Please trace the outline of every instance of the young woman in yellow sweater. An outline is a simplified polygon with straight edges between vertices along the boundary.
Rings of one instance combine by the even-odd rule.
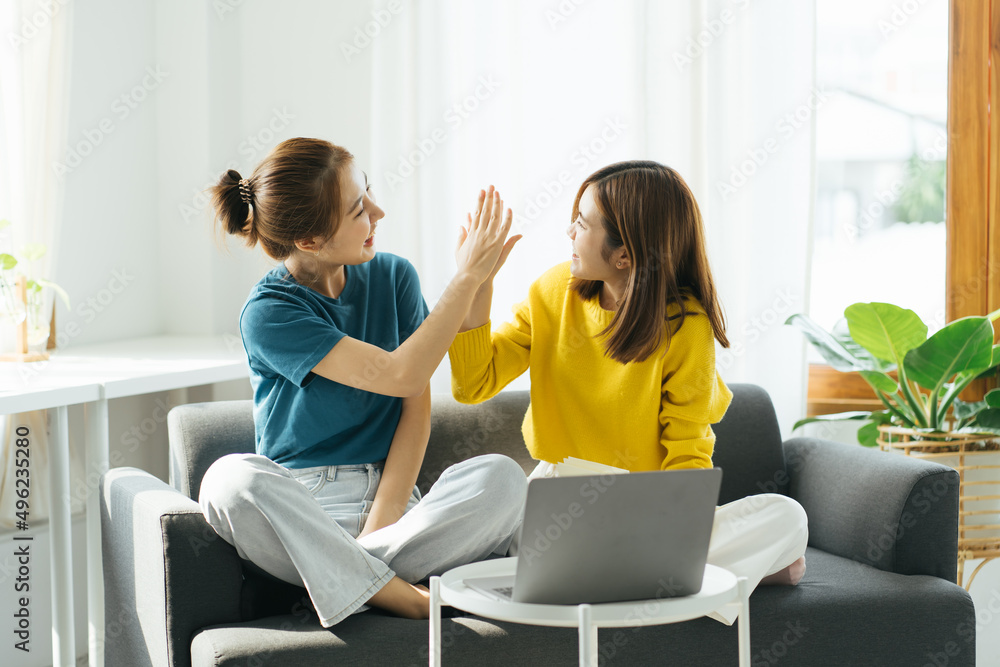
[[[567,233],[572,242],[572,259],[547,271],[530,287],[527,299],[514,308],[514,319],[492,331],[489,320],[493,278],[519,237],[509,240],[488,280],[483,283],[450,350],[453,395],[461,402],[476,403],[489,399],[526,370],[531,374],[530,405],[522,426],[528,450],[541,463],[532,476],[550,476],[554,463],[571,456],[637,471],[711,467],[715,437],[710,425],[722,419],[733,397],[715,369],[715,341],[729,345],[708,262],[700,212],[690,189],[675,170],[651,161],[628,161],[607,166],[588,177],[578,191]],[[774,493],[738,500],[717,509],[709,560],[757,583],[797,583],[805,571],[804,556],[808,533],[804,510],[794,500]]]

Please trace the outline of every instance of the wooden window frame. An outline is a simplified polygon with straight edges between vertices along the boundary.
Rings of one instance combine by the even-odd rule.
[[[946,201],[946,321],[968,316],[980,316],[1000,309],[1000,0],[951,0],[949,4],[948,135]],[[857,373],[843,373],[821,364],[810,364],[807,394],[807,414],[811,416],[850,410],[873,410],[882,407],[869,386]],[[988,383],[979,380],[961,395],[964,400],[979,400],[989,387]]]

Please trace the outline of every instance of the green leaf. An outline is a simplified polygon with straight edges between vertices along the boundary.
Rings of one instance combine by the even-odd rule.
[[[879,445],[877,441],[879,434],[878,427],[882,425],[891,423],[892,419],[891,415],[885,411],[876,411],[871,413],[871,422],[859,428],[857,436],[859,443],[866,447],[875,447]]]
[[[63,302],[67,309],[71,309],[69,296],[64,289],[54,282],[43,279],[39,279],[37,282],[44,287],[48,287],[54,290]]]
[[[899,388],[898,383],[887,374],[877,371],[861,371],[860,374],[876,391],[880,391],[887,394],[895,394]]]
[[[864,365],[871,369],[883,372],[888,372],[895,369],[895,364],[875,358],[870,352],[856,342],[851,336],[846,318],[840,318],[834,326],[832,332],[833,336],[837,340],[856,358]]]
[[[995,433],[1000,432],[1000,408],[988,408],[979,412],[976,416],[975,422],[970,427],[976,429],[989,429],[991,433]]]
[[[900,364],[907,352],[923,343],[927,338],[927,328],[914,311],[885,303],[856,303],[845,309],[845,315],[852,338],[875,357],[882,360]]]
[[[832,368],[844,372],[849,372],[874,368],[872,364],[867,364],[849,351],[842,343],[807,316],[800,314],[794,314],[786,320],[785,324],[795,326],[800,329]]]
[[[872,412],[864,411],[853,411],[833,414],[820,415],[803,419],[795,423],[793,427],[793,431],[806,424],[817,422],[827,422],[857,420],[866,420],[872,418]]]
[[[862,446],[869,447],[874,447],[878,446],[877,440],[879,435],[878,426],[875,422],[869,422],[858,429],[857,436],[858,441]]]
[[[981,427],[973,425],[960,428],[953,432],[957,433],[979,435],[1000,436],[1000,428],[992,427]]]
[[[904,365],[907,376],[928,390],[937,391],[957,373],[966,372],[978,374],[991,367],[993,352],[993,327],[989,320],[983,317],[967,317],[953,321],[933,335],[918,347],[909,351],[905,356]]]
[[[953,413],[956,420],[964,420],[973,416],[988,406],[986,401],[967,402],[956,399],[953,404]]]
[[[16,259],[11,255],[3,252],[0,256],[0,270],[10,270],[14,268],[18,263]]]
[[[1000,389],[992,389],[984,395],[984,400],[985,404],[992,408],[1000,408]]]
[[[42,287],[39,283],[34,280],[28,280],[26,283],[26,290],[33,292],[41,292]]]
[[[22,247],[21,254],[24,259],[30,261],[36,260],[44,256],[47,251],[47,246],[40,243],[29,243]]]
[[[0,230],[10,226],[12,224],[10,220],[8,219],[0,219]]]

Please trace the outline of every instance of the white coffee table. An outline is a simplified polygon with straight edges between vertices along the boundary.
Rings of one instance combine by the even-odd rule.
[[[739,610],[738,627],[739,667],[750,667],[749,588],[745,578],[738,578],[728,570],[707,564],[701,591],[691,596],[612,603],[569,605],[551,605],[496,601],[465,586],[464,579],[471,578],[514,575],[517,558],[503,558],[474,563],[452,569],[440,577],[432,577],[430,581],[431,607],[429,656],[431,667],[439,667],[441,663],[441,605],[448,605],[486,618],[532,625],[559,627],[577,627],[579,631],[579,657],[581,667],[596,667],[598,658],[597,638],[598,628],[631,627],[673,623],[699,618],[728,605],[733,605]]]

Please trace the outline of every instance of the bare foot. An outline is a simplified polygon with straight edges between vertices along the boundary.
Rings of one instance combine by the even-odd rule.
[[[419,585],[412,585],[398,577],[393,577],[388,583],[366,602],[371,606],[379,608],[402,617],[414,619],[429,619],[430,605],[430,596],[429,591],[426,587]]]
[[[805,574],[806,568],[804,555],[785,568],[762,579],[759,585],[794,585],[798,584]]]

